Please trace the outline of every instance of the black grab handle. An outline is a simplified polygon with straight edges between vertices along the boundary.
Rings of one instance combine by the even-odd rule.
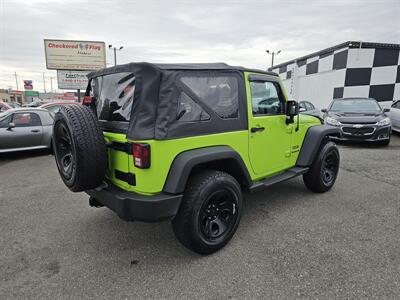
[[[251,130],[252,133],[264,131],[266,129],[263,127],[252,127]]]

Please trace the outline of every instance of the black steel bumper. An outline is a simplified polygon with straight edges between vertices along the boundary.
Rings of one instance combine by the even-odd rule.
[[[107,182],[106,186],[87,191],[85,192],[91,196],[90,203],[98,203],[114,211],[122,219],[126,221],[134,221],[155,222],[173,218],[177,214],[182,198],[182,194],[177,194],[179,195],[162,193],[150,196],[141,195],[133,192],[129,192],[119,188]]]
[[[390,139],[391,133],[391,126],[387,126],[381,127],[374,125],[368,125],[364,127],[371,128],[372,133],[361,133],[361,129],[358,133],[356,128],[351,132],[347,129],[353,125],[344,125],[340,127],[340,134],[331,138],[341,140],[358,141],[362,141],[373,142]]]

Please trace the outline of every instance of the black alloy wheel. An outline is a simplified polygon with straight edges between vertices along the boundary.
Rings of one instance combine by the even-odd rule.
[[[72,144],[72,139],[69,131],[67,127],[62,122],[57,122],[54,129],[55,135],[54,144],[55,142],[55,156],[59,167],[63,175],[66,179],[70,179],[72,177],[75,167],[75,160],[76,154],[74,148]]]
[[[192,251],[205,255],[213,253],[224,247],[231,239],[235,233],[240,222],[242,211],[242,194],[241,187],[235,178],[229,174],[216,170],[203,170],[191,176],[190,180],[188,181],[178,213],[172,221],[172,225],[175,235],[182,244]]]
[[[339,151],[336,145],[332,141],[328,140],[322,144],[318,153],[307,173],[303,174],[303,180],[307,188],[314,192],[321,193],[326,192],[331,189],[335,182],[337,178],[339,172],[340,158]]]
[[[331,151],[326,154],[326,155],[323,162],[323,166],[321,170],[322,174],[321,173],[322,179],[327,186],[331,185],[333,180],[335,180],[339,166],[339,158],[335,151]]]
[[[233,227],[238,216],[236,212],[237,195],[228,189],[222,189],[212,193],[204,203],[201,209],[199,217],[199,225],[204,239],[210,242],[214,241],[232,230]]]

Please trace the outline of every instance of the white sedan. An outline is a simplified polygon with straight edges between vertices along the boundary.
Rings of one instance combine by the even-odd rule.
[[[399,132],[400,132],[400,100],[396,100],[391,106],[390,112],[387,113],[387,114],[391,120],[392,126],[392,130]]]

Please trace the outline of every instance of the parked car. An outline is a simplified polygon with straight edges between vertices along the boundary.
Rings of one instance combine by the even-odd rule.
[[[44,148],[51,149],[52,131],[53,119],[50,114],[46,109],[32,108],[18,108],[14,109],[10,109],[4,112],[0,113],[0,153],[24,150],[40,149]]]
[[[315,107],[311,102],[307,101],[300,101],[299,104],[299,113],[304,114],[306,114],[318,117],[318,118],[322,118],[322,114],[320,110]]]
[[[43,101],[39,99],[36,99],[31,102],[24,105],[24,107],[38,107],[43,104]]]
[[[390,112],[388,112],[388,115],[391,120],[392,126],[392,130],[393,130],[400,133],[400,100],[396,100],[391,106]]]
[[[8,103],[4,102],[0,102],[0,112],[3,112],[12,108]]]
[[[0,101],[0,112],[1,112],[5,111],[9,109],[16,108],[20,107],[19,103],[15,102],[4,102]]]
[[[20,107],[19,103],[15,102],[4,102],[0,101],[0,112],[1,112],[5,111],[9,109],[16,108]]]
[[[324,115],[324,120],[325,124],[338,127],[340,128],[340,135],[334,138],[342,140],[367,141],[379,143],[383,145],[387,145],[390,143],[391,131],[391,122],[386,113],[390,111],[390,109],[382,109],[376,100],[371,98],[341,98],[332,101],[328,109],[323,109]]]
[[[11,102],[7,102],[8,105],[12,108],[18,108],[22,106],[17,102],[13,101]]]
[[[299,115],[297,102],[287,100],[279,76],[275,73],[220,64],[165,64],[131,63],[90,73],[88,90],[83,100],[83,105],[65,105],[55,114],[54,131],[54,153],[59,173],[66,186],[73,192],[85,191],[90,196],[89,204],[94,207],[107,206],[126,221],[146,221],[151,222],[170,219],[177,239],[186,247],[201,254],[210,254],[224,247],[233,236],[239,224],[242,212],[242,193],[246,191],[257,191],[270,185],[302,175],[306,187],[314,192],[322,193],[330,190],[334,184],[339,170],[339,150],[328,136],[340,133],[337,127],[322,125],[319,119],[309,115]]]
[[[59,110],[62,106],[67,105],[73,104],[77,104],[77,102],[73,102],[72,101],[68,102],[52,102],[41,105],[40,108],[44,108],[48,110],[53,117]]]

